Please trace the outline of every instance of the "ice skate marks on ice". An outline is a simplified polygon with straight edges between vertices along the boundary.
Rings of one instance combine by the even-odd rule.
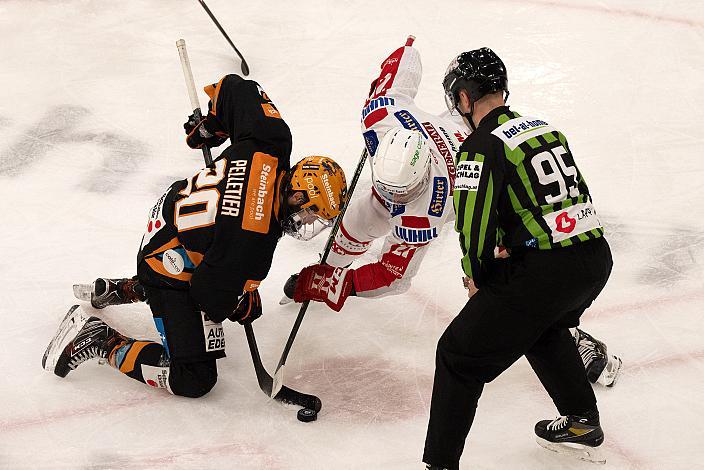
[[[69,341],[73,339],[86,322],[89,317],[78,305],[73,305],[69,310],[62,321],[55,335],[50,342],[42,358],[42,367],[49,372],[54,372],[55,367],[59,356]]]
[[[558,443],[548,441],[540,437],[536,437],[536,442],[542,447],[550,451],[592,463],[601,465],[606,464],[606,459],[602,449],[599,447],[592,447],[581,444],[571,443],[566,442]]]

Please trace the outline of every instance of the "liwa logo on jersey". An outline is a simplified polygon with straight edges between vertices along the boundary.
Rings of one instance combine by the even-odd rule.
[[[370,112],[383,107],[392,106],[396,103],[395,102],[394,98],[386,97],[380,97],[370,101],[368,105],[362,110],[362,116],[363,120]]]
[[[511,126],[511,127],[502,130],[503,134],[508,138],[515,136],[527,131],[542,127],[548,126],[548,123],[539,119],[534,120],[526,120]]]
[[[414,229],[396,226],[394,228],[395,235],[399,238],[409,243],[426,243],[433,239],[438,237],[437,227],[434,227],[426,229]]]

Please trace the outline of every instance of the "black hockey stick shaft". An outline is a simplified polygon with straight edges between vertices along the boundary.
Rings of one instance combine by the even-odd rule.
[[[201,5],[218,29],[239,57],[241,61],[241,69],[244,76],[248,76],[250,72],[249,67],[246,61],[243,56],[231,40],[211,11],[204,1],[205,0],[198,0]]]
[[[258,382],[261,390],[270,397],[272,393],[273,380],[264,367],[262,363],[252,325],[248,322],[244,327]],[[319,398],[313,395],[305,394],[289,388],[283,385],[280,390],[275,394],[274,399],[285,404],[293,404],[318,411],[322,408],[322,404]]]
[[[192,109],[192,113],[195,117],[197,122],[202,121],[202,113],[200,107],[193,76],[189,58],[187,52],[185,40],[179,39],[176,43],[179,55]],[[201,148],[206,166],[212,169],[213,165],[213,161],[210,149],[207,145],[203,144]]]
[[[354,175],[349,187],[347,201],[341,209],[339,214],[328,238],[321,260],[319,264],[324,264],[326,261],[333,244],[343,218],[366,161],[368,154],[366,147],[365,147],[358,164]],[[283,367],[285,364],[289,353],[309,305],[310,301],[304,301],[302,304],[276,369],[274,376],[273,388],[271,392],[275,394],[278,392],[278,388],[282,387],[283,375]]]

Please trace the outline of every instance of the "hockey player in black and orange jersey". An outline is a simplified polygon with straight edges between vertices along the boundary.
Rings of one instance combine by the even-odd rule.
[[[346,183],[343,170],[330,157],[308,156],[290,168],[291,132],[276,108],[258,83],[228,74],[216,84],[204,88],[211,98],[207,116],[200,122],[189,121],[186,125],[188,145],[194,148],[219,145],[229,138],[232,143],[215,161],[212,168],[205,168],[189,178],[175,182],[157,202],[151,211],[139,252],[136,279],[122,284],[114,299],[96,307],[139,300],[148,300],[162,343],[137,340],[121,334],[96,317],[90,317],[80,308],[71,309],[45,353],[42,366],[63,378],[85,360],[97,357],[103,359],[129,377],[181,396],[200,397],[211,390],[217,379],[216,359],[225,357],[225,340],[221,322],[227,319],[243,323],[252,321],[261,315],[261,300],[256,287],[268,275],[277,241],[285,232],[299,239],[310,239],[333,222],[346,198]]]

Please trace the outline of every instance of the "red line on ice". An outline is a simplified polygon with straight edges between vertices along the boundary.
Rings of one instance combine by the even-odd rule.
[[[7,432],[27,427],[48,424],[66,419],[99,413],[106,413],[115,412],[127,408],[132,408],[151,404],[160,397],[155,396],[139,397],[120,402],[104,403],[97,403],[89,406],[72,408],[50,412],[34,417],[30,417],[18,418],[0,421],[0,429]]]

